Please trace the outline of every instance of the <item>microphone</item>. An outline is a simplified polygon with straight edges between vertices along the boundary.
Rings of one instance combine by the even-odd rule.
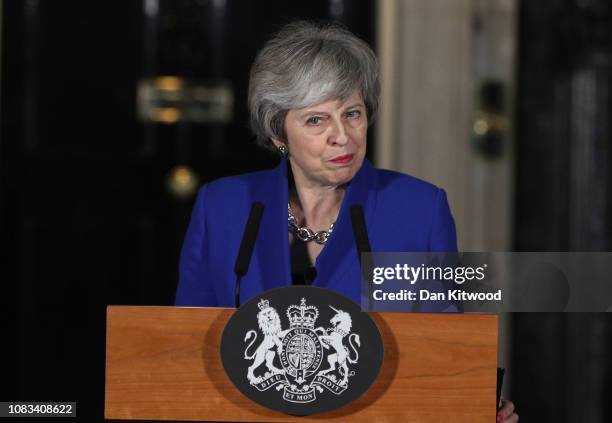
[[[371,253],[371,249],[366,226],[363,208],[361,205],[352,205],[350,209],[350,214],[353,232],[358,252],[359,264],[360,262],[362,273],[362,278],[368,282],[369,293],[368,302],[370,312],[372,309],[372,303],[373,287],[370,278],[372,271],[371,255],[366,255],[366,262],[362,264],[362,253]]]
[[[241,243],[234,267],[234,271],[236,275],[235,296],[236,309],[240,304],[240,282],[242,277],[247,273],[261,221],[264,209],[264,205],[260,202],[254,202],[252,205],[243,235]]]

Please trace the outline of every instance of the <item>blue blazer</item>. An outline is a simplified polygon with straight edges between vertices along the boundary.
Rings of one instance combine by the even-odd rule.
[[[287,219],[288,184],[286,160],[273,169],[219,179],[203,186],[199,191],[182,249],[179,268],[179,282],[176,297],[176,306],[234,306],[235,275],[233,269],[252,202],[259,201],[264,204],[264,213],[248,271],[241,281],[241,302],[272,288],[292,285]],[[360,286],[360,266],[349,214],[351,205],[358,204],[363,206],[372,252],[398,252],[457,251],[455,225],[443,190],[416,178],[396,172],[376,169],[366,160],[348,187],[333,232],[316,260],[317,277],[312,286],[325,287],[338,292],[359,304],[361,299]]]

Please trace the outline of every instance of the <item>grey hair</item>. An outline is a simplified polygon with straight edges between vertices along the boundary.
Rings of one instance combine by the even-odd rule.
[[[280,31],[269,40],[258,54],[251,68],[248,95],[251,128],[257,138],[258,144],[267,148],[274,149],[271,138],[286,142],[286,137],[284,125],[287,112],[292,109],[299,109],[332,100],[344,101],[359,89],[366,107],[369,123],[372,123],[377,112],[380,90],[378,61],[372,49],[363,41],[347,30],[335,24],[323,26],[304,21],[299,21],[283,26]]]

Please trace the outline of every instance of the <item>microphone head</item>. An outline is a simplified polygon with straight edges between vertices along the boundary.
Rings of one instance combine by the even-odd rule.
[[[259,223],[263,214],[264,207],[263,203],[259,202],[254,202],[252,205],[249,218],[254,218],[252,219],[257,220],[257,223]]]

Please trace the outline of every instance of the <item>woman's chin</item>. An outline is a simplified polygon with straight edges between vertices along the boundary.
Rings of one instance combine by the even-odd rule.
[[[351,165],[351,167],[347,166],[348,167],[337,168],[330,174],[328,178],[330,185],[335,185],[337,186],[346,184],[350,182],[354,177],[358,169],[354,169]]]

